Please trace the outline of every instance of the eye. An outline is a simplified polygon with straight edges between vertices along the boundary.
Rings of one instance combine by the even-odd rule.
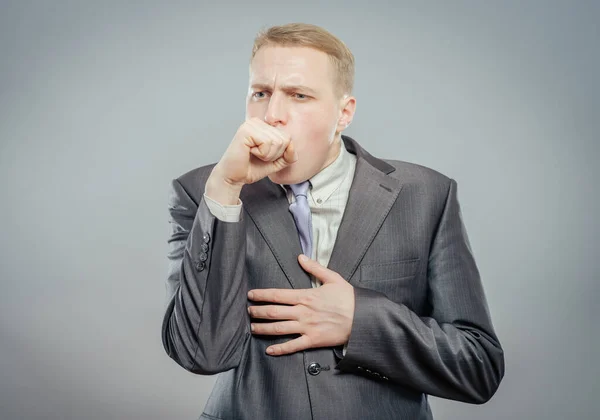
[[[257,99],[261,99],[265,97],[266,93],[262,91],[258,91],[260,92],[254,92],[252,95],[253,98]],[[261,96],[262,95],[264,96]]]
[[[304,100],[308,99],[308,96],[304,94],[299,93],[295,93],[294,95],[297,99]]]

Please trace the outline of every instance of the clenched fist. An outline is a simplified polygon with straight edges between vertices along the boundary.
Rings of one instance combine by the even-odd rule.
[[[206,184],[206,194],[211,198],[225,205],[238,203],[239,194],[243,185],[253,183],[292,164],[298,159],[289,135],[257,118],[252,118],[245,121],[238,129],[232,141],[222,157],[213,170]]]

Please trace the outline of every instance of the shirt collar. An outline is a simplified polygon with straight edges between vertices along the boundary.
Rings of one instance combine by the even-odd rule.
[[[311,184],[311,195],[316,202],[319,198],[324,203],[341,184],[345,178],[349,170],[352,163],[348,155],[349,153],[344,146],[344,142],[340,142],[338,155],[334,161],[311,178],[309,180]],[[281,185],[283,189],[287,191],[285,185]]]
[[[338,189],[347,175],[351,163],[348,157],[348,152],[344,146],[343,142],[340,142],[340,150],[336,159],[329,165],[313,176],[310,180],[312,186],[311,193],[315,201],[323,202],[327,201],[334,191]]]

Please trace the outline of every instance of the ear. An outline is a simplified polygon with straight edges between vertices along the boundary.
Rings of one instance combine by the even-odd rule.
[[[340,133],[348,127],[352,121],[355,113],[356,105],[356,98],[348,95],[344,95],[344,97],[340,99],[340,117],[338,120],[338,124],[336,129],[336,133]]]

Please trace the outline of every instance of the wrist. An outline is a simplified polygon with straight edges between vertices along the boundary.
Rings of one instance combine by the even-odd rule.
[[[239,196],[243,185],[233,184],[217,173],[215,166],[205,185],[205,194],[209,197],[222,205],[237,205],[239,202]]]

